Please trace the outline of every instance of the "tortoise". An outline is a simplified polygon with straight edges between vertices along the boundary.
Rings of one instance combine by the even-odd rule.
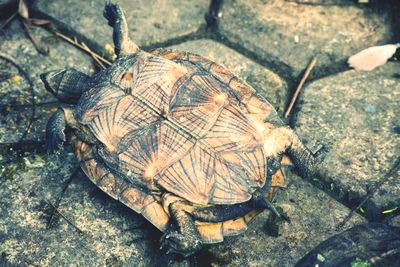
[[[46,88],[63,103],[49,119],[46,130],[46,149],[51,153],[60,150],[66,140],[65,127],[71,128],[76,137],[74,143],[75,153],[85,174],[102,190],[144,217],[164,233],[160,243],[171,252],[187,256],[199,251],[203,244],[221,242],[225,236],[236,235],[246,230],[248,222],[265,208],[279,215],[271,203],[271,197],[276,187],[282,185],[284,175],[280,164],[288,155],[301,175],[306,176],[312,172],[316,164],[316,157],[300,140],[293,130],[285,125],[272,105],[262,97],[249,85],[220,65],[196,54],[177,50],[157,49],[149,53],[140,49],[128,36],[128,26],[122,9],[116,4],[107,2],[104,9],[104,16],[113,30],[113,37],[117,59],[110,67],[97,73],[91,77],[71,68],[48,72],[41,75]]]

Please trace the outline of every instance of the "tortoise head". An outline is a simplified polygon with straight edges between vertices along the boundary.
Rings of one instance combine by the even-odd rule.
[[[84,91],[90,88],[90,80],[91,78],[87,75],[73,69],[64,69],[49,72],[41,74],[40,77],[44,84],[46,89],[51,93],[58,99],[63,102],[68,103],[76,103]]]

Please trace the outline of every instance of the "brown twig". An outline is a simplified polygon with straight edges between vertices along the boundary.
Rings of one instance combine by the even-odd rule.
[[[53,221],[56,210],[58,208],[62,198],[63,198],[65,192],[71,183],[73,179],[78,173],[80,171],[80,167],[78,167],[70,176],[64,185],[61,192],[57,198],[57,199],[54,205],[53,205],[54,207],[50,216],[47,223],[47,227],[48,229],[51,225]]]
[[[93,55],[91,52],[90,54],[95,61],[104,69],[105,69],[105,67],[103,63],[98,59],[94,56]],[[86,51],[91,51],[88,46],[84,43],[82,43],[82,45]]]
[[[80,43],[76,40],[74,40],[67,36],[57,31],[53,30],[54,34],[58,36],[68,42],[72,44],[81,49],[87,53],[91,56],[92,56],[95,61],[103,68],[105,68],[104,64],[110,66],[112,63],[107,60],[91,50],[86,44],[82,43],[83,44]]]
[[[7,20],[3,22],[0,26],[0,30],[4,28],[8,23],[12,21],[13,18],[17,15],[18,15],[18,12],[14,12],[10,17],[6,19]]]
[[[77,226],[69,219],[54,205],[49,201],[48,202],[45,198],[44,201],[54,209],[54,211],[56,211],[66,222],[72,226],[81,234],[87,234]]]
[[[310,74],[317,61],[317,57],[315,56],[311,61],[306,70],[295,92],[287,109],[284,116],[285,118],[289,118],[288,117],[301,90],[306,80]]]
[[[357,207],[352,209],[342,222],[337,225],[336,229],[339,230],[348,222],[355,212],[361,208],[374,194],[374,193],[378,191],[382,185],[386,182],[393,176],[394,176],[397,171],[400,170],[400,157],[398,157],[394,164],[391,168],[385,175],[365,197]]]

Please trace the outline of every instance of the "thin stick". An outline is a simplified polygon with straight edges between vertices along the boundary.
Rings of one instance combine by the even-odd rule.
[[[59,32],[55,31],[53,31],[54,33],[55,34],[68,42],[76,46],[86,52],[93,57],[96,61],[96,62],[100,61],[109,66],[113,64],[107,60],[94,52],[91,50],[84,44],[83,45],[76,41],[66,36]],[[102,67],[105,67],[103,66],[105,65],[101,64]]]
[[[355,212],[361,208],[374,194],[374,193],[378,191],[380,187],[392,177],[400,168],[400,157],[398,157],[393,166],[368,194],[366,196],[363,200],[356,208],[352,209],[342,222],[337,225],[336,229],[339,230],[348,222]]]
[[[70,176],[64,185],[61,192],[57,198],[57,199],[54,205],[53,205],[55,208],[49,218],[47,224],[47,228],[49,228],[53,221],[56,210],[54,210],[58,208],[61,201],[63,197],[65,192],[71,183],[73,179],[78,173],[80,171],[80,167],[78,167]]]
[[[307,68],[296,90],[292,98],[288,108],[284,116],[285,118],[289,118],[288,117],[301,90],[306,80],[310,74],[317,61],[317,57],[315,56],[310,63]]]
[[[69,224],[75,228],[80,234],[87,234],[82,230],[69,219],[62,213],[61,212],[58,208],[54,206],[51,202],[46,200],[47,199],[43,199],[47,204],[51,206],[54,210],[55,211]]]
[[[12,21],[12,19],[19,13],[17,12],[14,13],[0,25],[0,30],[4,28],[8,23]]]
[[[105,66],[104,65],[101,61],[91,54],[92,58],[104,69],[105,69]],[[82,46],[86,49],[88,50],[86,51],[91,51],[88,46],[84,43],[82,43]]]

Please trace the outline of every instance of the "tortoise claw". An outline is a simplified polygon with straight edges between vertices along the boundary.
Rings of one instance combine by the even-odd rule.
[[[187,257],[192,255],[201,249],[202,245],[201,241],[195,237],[183,235],[175,231],[172,232],[164,234],[160,241],[161,243],[161,247],[165,248],[167,249],[166,254],[173,253],[179,254],[183,256],[183,257]]]
[[[117,20],[121,18],[122,14],[122,12],[118,4],[115,4],[110,1],[107,1],[103,12],[103,16],[108,20],[108,24],[113,28]]]

